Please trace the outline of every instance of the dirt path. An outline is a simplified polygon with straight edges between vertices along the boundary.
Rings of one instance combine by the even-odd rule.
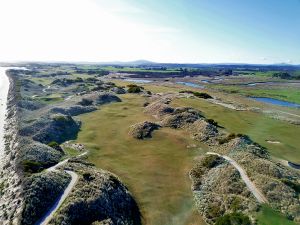
[[[283,111],[279,110],[275,110],[278,112],[289,115],[296,117],[299,117],[300,119],[300,115],[295,114]]]
[[[254,195],[258,202],[262,203],[266,203],[268,202],[266,198],[249,178],[247,175],[245,170],[234,160],[227,156],[212,152],[207,152],[206,154],[212,155],[216,155],[225,159],[226,160],[236,168],[239,172],[243,181],[244,181],[247,187],[252,193]]]
[[[62,195],[58,198],[54,205],[52,206],[44,216],[37,224],[40,225],[47,225],[50,221],[54,215],[56,211],[57,211],[64,201],[68,196],[73,189],[76,184],[78,179],[78,175],[75,172],[71,171],[65,170],[70,176],[71,174],[71,181],[67,187],[64,191]]]
[[[67,187],[62,194],[57,200],[54,204],[43,217],[43,218],[39,220],[40,221],[35,224],[40,225],[47,225],[61,205],[71,192],[76,184],[78,180],[78,174],[72,171],[66,170],[64,171],[69,174],[71,176],[71,180]],[[49,168],[45,171],[50,172],[57,171],[57,168],[67,163],[69,159],[70,158],[68,158]],[[75,157],[78,158],[79,158],[87,154],[87,152],[85,152]]]

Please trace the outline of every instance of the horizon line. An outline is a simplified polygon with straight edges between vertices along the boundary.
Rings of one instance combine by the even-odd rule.
[[[18,60],[0,61],[0,64],[11,63],[21,64],[28,63],[52,63],[79,64],[104,64],[108,65],[117,64],[115,65],[122,64],[137,64],[141,65],[152,64],[179,64],[184,65],[182,64],[189,65],[257,65],[270,66],[274,65],[291,66],[300,66],[300,63],[294,63],[296,64],[290,63],[279,62],[277,63],[261,63],[239,62],[199,62],[195,63],[191,62],[160,62],[148,60],[140,59],[137,60],[127,61],[92,61],[85,60],[75,61],[69,60],[71,61],[65,60]]]

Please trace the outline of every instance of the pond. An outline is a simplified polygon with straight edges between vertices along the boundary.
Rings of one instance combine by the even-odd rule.
[[[251,97],[251,98],[256,100],[257,101],[269,104],[281,106],[285,107],[300,108],[300,105],[295,103],[290,102],[276,99],[264,97]]]
[[[154,82],[152,80],[138,79],[123,79],[126,81],[137,83],[149,83]]]
[[[190,82],[177,82],[175,83],[179,84],[191,87],[198,88],[205,88],[205,86]]]

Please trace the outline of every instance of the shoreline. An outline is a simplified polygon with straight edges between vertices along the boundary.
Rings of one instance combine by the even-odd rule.
[[[5,146],[5,142],[4,138],[5,134],[5,123],[6,119],[7,105],[8,95],[10,83],[9,78],[6,73],[7,69],[3,67],[0,67],[0,161],[2,165],[2,159],[4,152]]]
[[[17,149],[18,145],[18,114],[19,114],[17,106],[17,92],[16,77],[9,73],[9,69],[14,69],[13,67],[9,67],[4,70],[5,75],[8,77],[8,89],[6,101],[6,111],[4,121],[4,134],[3,141],[4,145],[3,154],[1,154],[1,169],[0,184],[4,187],[1,194],[0,203],[0,225],[13,224],[19,224],[19,216],[21,212],[23,203],[21,193],[21,175],[18,171],[17,166],[18,153]]]

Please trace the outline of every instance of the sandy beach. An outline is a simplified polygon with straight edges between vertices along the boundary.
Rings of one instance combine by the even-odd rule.
[[[6,70],[9,68],[1,67],[0,68],[0,159],[2,159],[2,155],[4,150],[4,128],[5,122],[6,108],[7,98],[9,87],[9,79],[6,74]]]

